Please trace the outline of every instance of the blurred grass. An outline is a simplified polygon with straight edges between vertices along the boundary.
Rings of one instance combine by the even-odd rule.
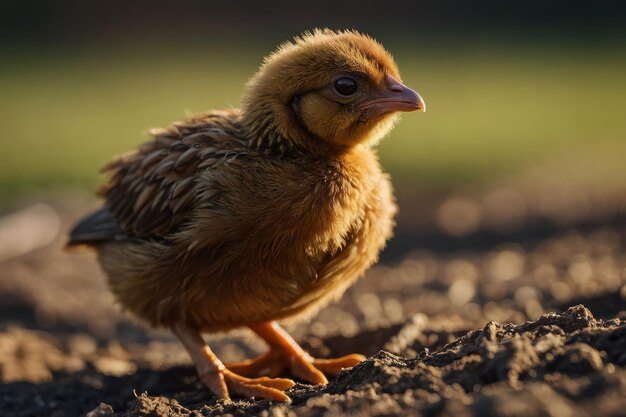
[[[399,180],[436,187],[449,187],[467,183],[484,182],[522,172],[529,167],[574,155],[575,166],[555,164],[560,171],[587,172],[598,182],[623,182],[626,177],[626,116],[626,48],[614,46],[599,49],[588,47],[476,45],[469,48],[448,46],[422,48],[387,44],[397,59],[406,83],[421,93],[427,102],[428,112],[424,114],[406,114],[396,129],[379,147],[384,166]],[[0,111],[2,126],[0,137],[0,199],[44,187],[57,186],[91,189],[99,182],[98,169],[110,158],[147,139],[143,132],[149,127],[166,125],[189,114],[215,108],[238,105],[245,83],[267,51],[224,47],[217,49],[190,47],[184,50],[164,51],[155,46],[148,48],[129,48],[18,54],[6,54],[0,57]]]
[[[383,159],[391,169],[418,182],[423,179],[432,185],[453,186],[476,182],[489,182],[531,170],[536,166],[554,166],[554,170],[542,170],[547,175],[610,187],[626,185],[626,118],[623,113],[626,107],[626,51],[623,47],[601,48],[562,46],[504,46],[491,44],[460,50],[438,51],[423,61],[418,58],[399,59],[404,79],[422,93],[428,105],[428,112],[423,116],[405,115],[392,140],[385,143],[381,150]],[[545,177],[538,182],[549,180]]]

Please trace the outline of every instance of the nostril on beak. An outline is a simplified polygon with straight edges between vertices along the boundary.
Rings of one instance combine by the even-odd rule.
[[[390,88],[390,89],[392,92],[396,92],[398,93],[403,91],[403,90],[402,86],[398,85],[392,85]]]

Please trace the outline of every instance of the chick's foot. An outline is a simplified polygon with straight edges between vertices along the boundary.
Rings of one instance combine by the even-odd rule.
[[[244,397],[258,397],[283,402],[290,402],[290,398],[283,392],[293,387],[295,384],[291,379],[262,377],[258,378],[247,378],[237,374],[227,369],[221,371],[205,373],[199,377],[205,385],[222,400],[230,401],[230,394],[238,394]]]
[[[342,369],[351,368],[365,359],[364,355],[354,354],[332,359],[316,359],[311,357],[305,353],[302,355],[289,355],[277,350],[271,350],[255,358],[233,363],[227,363],[226,367],[233,372],[250,377],[264,376],[273,377],[280,376],[287,368],[293,376],[314,384],[325,384],[329,382],[326,376],[337,376]]]
[[[218,398],[229,402],[231,392],[247,397],[259,397],[282,402],[290,402],[290,398],[283,392],[293,387],[295,384],[291,379],[262,377],[256,378],[248,378],[240,375],[225,367],[206,344],[197,330],[181,325],[177,325],[172,329],[195,362],[198,374],[201,380]]]
[[[275,322],[268,322],[249,326],[253,331],[267,342],[270,347],[268,352],[255,358],[236,363],[227,364],[227,368],[242,375],[253,376],[265,375],[272,377],[278,376],[287,369],[296,377],[305,381],[315,384],[325,384],[329,382],[326,376],[337,376],[342,369],[352,367],[364,360],[365,356],[358,354],[353,354],[334,359],[314,359],[307,353],[292,339],[290,335]]]

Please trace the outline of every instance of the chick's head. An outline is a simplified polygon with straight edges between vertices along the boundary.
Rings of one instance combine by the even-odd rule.
[[[267,57],[257,73],[249,82],[243,105],[248,123],[258,135],[277,135],[309,148],[323,141],[341,147],[375,143],[391,129],[400,111],[425,110],[425,104],[419,94],[402,84],[398,69],[393,59],[383,46],[368,36],[352,31],[336,32],[329,30],[317,30],[310,33],[306,33],[283,45]]]

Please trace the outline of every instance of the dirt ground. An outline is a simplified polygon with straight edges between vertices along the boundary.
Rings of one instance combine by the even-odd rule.
[[[379,263],[339,301],[305,323],[287,324],[293,335],[314,355],[325,357],[357,352],[368,355],[368,359],[322,387],[298,383],[289,393],[292,404],[276,404],[265,400],[237,399],[230,405],[216,400],[199,382],[182,347],[166,332],[146,330],[121,313],[106,289],[104,278],[92,256],[62,253],[63,235],[69,224],[98,203],[92,199],[69,194],[54,194],[23,202],[3,209],[0,230],[0,416],[249,416],[324,416],[347,415],[386,416],[626,416],[626,199],[617,196],[599,197],[565,187],[534,193],[508,189],[425,196],[419,202],[401,195],[401,215],[395,237]],[[265,346],[244,330],[208,336],[209,343],[224,361],[237,360],[262,352]]]

